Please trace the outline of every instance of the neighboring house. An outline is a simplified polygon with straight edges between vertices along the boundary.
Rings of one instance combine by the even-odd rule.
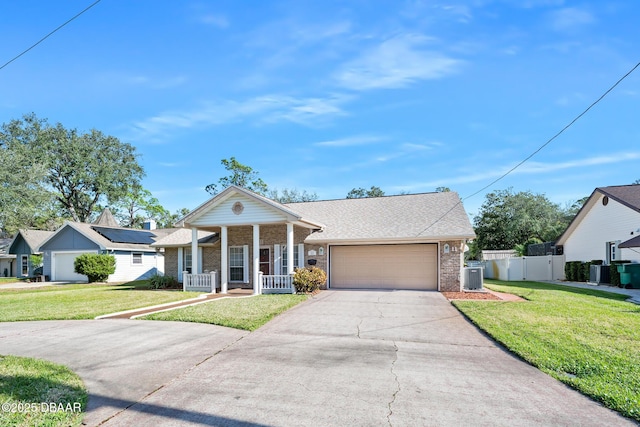
[[[13,239],[5,238],[0,240],[0,277],[14,277],[15,273],[14,268],[16,256],[8,253],[9,247]]]
[[[460,277],[466,241],[476,236],[458,195],[454,192],[433,193],[281,204],[240,187],[231,186],[184,217],[177,225],[192,230],[181,230],[151,245],[165,249],[165,274],[182,279],[182,271],[190,268],[195,273],[217,271],[221,287],[252,287],[256,293],[260,291],[256,278],[261,271],[264,276],[291,274],[296,266],[315,265],[328,272],[328,288],[349,288],[420,289],[448,291],[461,291]],[[197,251],[199,255],[195,258],[190,255]]]
[[[86,253],[106,253],[114,255],[116,259],[116,272],[108,277],[108,282],[121,282],[148,278],[156,274],[163,274],[164,266],[164,256],[154,248],[150,246],[157,239],[176,230],[143,230],[126,228],[107,224],[115,224],[110,213],[99,217],[99,223],[90,224],[68,221],[39,246],[44,256],[44,274],[48,276],[55,281],[87,281],[86,276],[75,273],[74,262],[79,255]]]
[[[15,255],[16,259],[16,264],[14,268],[14,275],[17,277],[31,277],[35,275],[34,271],[38,266],[32,265],[30,256],[34,254],[40,254],[39,245],[55,233],[50,231],[20,229],[9,246],[9,254]]]
[[[602,260],[606,265],[616,260],[629,260],[635,262],[640,262],[640,238],[640,185],[626,185],[596,188],[582,208],[556,243],[556,247],[562,246],[566,261],[583,261]]]

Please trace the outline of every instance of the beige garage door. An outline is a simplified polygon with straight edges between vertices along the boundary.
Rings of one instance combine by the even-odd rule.
[[[437,290],[437,244],[404,244],[400,245],[330,246],[330,288],[347,288],[410,289]]]

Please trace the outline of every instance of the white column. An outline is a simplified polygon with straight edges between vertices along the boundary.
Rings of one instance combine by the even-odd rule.
[[[221,268],[220,272],[221,288],[221,293],[226,294],[228,291],[228,270],[229,272],[228,263],[228,231],[226,226],[221,226]]]
[[[253,276],[252,274],[253,281],[253,291],[254,295],[260,294],[259,267],[260,239],[260,227],[258,224],[254,224],[253,227]]]
[[[199,274],[198,255],[198,237],[197,228],[193,227],[192,230],[191,254],[192,269],[191,270],[192,274]]]
[[[294,237],[294,227],[292,223],[287,223],[287,241],[286,239],[287,245],[287,272],[283,272],[283,274],[290,274],[294,273],[294,243],[293,245]]]

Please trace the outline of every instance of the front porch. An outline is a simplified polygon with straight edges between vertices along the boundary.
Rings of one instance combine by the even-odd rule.
[[[214,294],[218,291],[222,294],[226,294],[230,291],[228,282],[226,285],[218,281],[218,275],[216,271],[212,272],[196,274],[192,274],[185,270],[182,275],[183,281],[183,291],[207,292]],[[261,271],[258,274],[258,292],[254,290],[253,294],[271,294],[286,293],[295,294],[296,292],[293,282],[293,274],[283,275],[264,275]],[[233,288],[233,284],[231,289],[245,289],[241,287]]]
[[[183,282],[185,289],[227,292],[229,288],[251,288],[254,294],[267,293],[295,293],[292,276],[295,268],[305,266],[305,239],[313,233],[323,230],[323,225],[302,217],[285,206],[240,187],[231,186],[183,218],[176,226],[183,227],[180,240],[183,244],[175,244],[178,270],[178,280]],[[169,242],[163,247],[170,248]]]

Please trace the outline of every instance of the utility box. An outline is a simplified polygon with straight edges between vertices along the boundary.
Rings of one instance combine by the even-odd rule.
[[[482,267],[467,267],[463,269],[463,285],[464,289],[469,290],[483,290],[483,271]]]
[[[590,265],[590,273],[589,282],[597,284],[606,283],[610,283],[610,266],[606,265]]]

